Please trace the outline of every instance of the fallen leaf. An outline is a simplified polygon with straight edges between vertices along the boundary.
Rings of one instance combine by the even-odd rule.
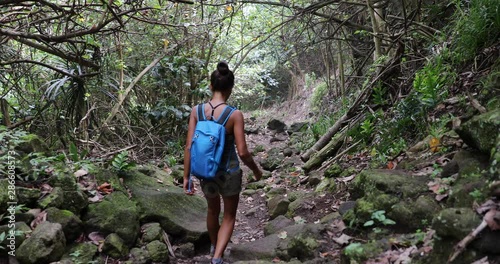
[[[500,228],[500,211],[494,210],[496,209],[492,209],[486,213],[484,217],[484,219],[488,225],[491,230],[499,230]]]
[[[336,238],[332,238],[332,240],[338,244],[343,246],[344,245],[350,244],[349,243],[349,242],[352,238],[352,237],[345,234],[342,234],[340,237]]]
[[[90,233],[89,233],[88,237],[92,242],[93,244],[98,245],[103,241],[105,240],[104,236],[101,233],[97,232],[92,232]]]
[[[79,177],[80,177],[84,176],[88,174],[88,171],[84,170],[85,169],[81,169],[77,171],[74,173],[74,176],[78,178]]]
[[[110,184],[106,182],[102,184],[96,189],[99,191],[105,194],[109,194],[109,193],[113,192],[113,190]]]
[[[31,223],[30,226],[33,229],[35,229],[37,225],[39,225],[41,223],[46,221],[47,214],[46,211],[41,211]]]
[[[438,138],[432,137],[429,142],[430,148],[433,153],[437,152],[441,149],[439,147],[440,145],[440,140]]]
[[[283,231],[278,234],[278,238],[282,239],[286,239],[287,237],[287,232],[285,231]]]
[[[391,170],[395,168],[395,163],[393,161],[389,161],[387,164],[387,169]]]

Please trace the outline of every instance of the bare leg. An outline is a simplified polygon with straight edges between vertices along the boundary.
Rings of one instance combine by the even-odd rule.
[[[223,220],[218,232],[216,248],[214,254],[214,258],[221,258],[233,232],[236,219],[236,216],[239,199],[239,194],[231,196],[223,197],[224,209],[224,213]]]
[[[219,217],[221,209],[220,200],[220,196],[218,195],[215,197],[209,197],[211,198],[206,197],[208,207],[207,216],[207,228],[210,240],[213,246],[217,244],[217,238],[220,226],[219,223]]]

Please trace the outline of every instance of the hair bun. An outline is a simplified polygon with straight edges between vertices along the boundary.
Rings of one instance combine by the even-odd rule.
[[[218,72],[222,75],[227,75],[229,72],[229,67],[227,63],[223,61],[222,61],[217,64],[217,68]]]

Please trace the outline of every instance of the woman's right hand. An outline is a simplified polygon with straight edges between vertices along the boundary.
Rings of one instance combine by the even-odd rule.
[[[183,187],[185,194],[192,195],[194,194],[194,189],[192,185],[193,184],[189,182],[189,179],[184,178],[183,185]],[[190,185],[192,186],[189,186]]]
[[[256,169],[258,170],[253,171],[253,176],[251,181],[249,182],[254,182],[258,181],[262,178],[263,174],[261,170],[260,169]]]

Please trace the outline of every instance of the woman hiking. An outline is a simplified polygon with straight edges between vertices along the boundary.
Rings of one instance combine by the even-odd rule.
[[[212,246],[211,250],[212,258],[211,263],[216,264],[223,263],[222,257],[234,229],[239,198],[242,187],[242,172],[239,167],[238,156],[253,172],[254,177],[251,181],[261,180],[262,172],[254,161],[247,147],[244,131],[244,120],[242,112],[238,110],[234,110],[227,120],[224,126],[226,130],[224,149],[220,164],[222,166],[216,175],[214,180],[200,180],[200,184],[208,205],[207,218],[207,227]],[[217,69],[212,72],[210,79],[210,86],[213,96],[208,103],[195,106],[191,112],[189,120],[187,139],[184,154],[184,192],[189,195],[193,195],[195,191],[191,187],[190,177],[191,161],[191,146],[195,128],[201,114],[208,120],[218,120],[224,112],[226,107],[230,107],[226,103],[232,92],[234,85],[234,75],[226,62],[218,62]],[[224,211],[222,223],[218,223],[221,209],[221,196],[223,201]]]

